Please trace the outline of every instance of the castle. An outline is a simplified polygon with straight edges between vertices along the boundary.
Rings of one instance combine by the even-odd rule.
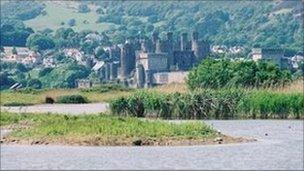
[[[127,86],[135,87],[139,88],[152,86],[159,83],[161,84],[168,83],[170,79],[167,77],[174,77],[185,76],[184,72],[190,69],[210,53],[210,46],[208,42],[198,40],[198,33],[193,31],[191,40],[188,40],[188,36],[187,33],[182,33],[178,41],[174,40],[172,32],[168,32],[164,40],[160,39],[158,32],[152,32],[152,39],[145,38],[134,40],[127,40],[121,47],[109,48],[109,53],[112,58],[118,58],[120,62],[106,62],[102,71],[102,76],[103,80],[108,81],[118,80]],[[178,79],[172,79],[177,81]]]

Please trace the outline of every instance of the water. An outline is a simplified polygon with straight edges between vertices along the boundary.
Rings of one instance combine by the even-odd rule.
[[[161,169],[228,169],[232,170],[237,169],[265,169],[269,169],[276,170],[280,169],[295,170],[303,170],[303,121],[296,121],[292,120],[288,121],[276,120],[244,120],[240,121],[206,121],[224,133],[235,136],[243,136],[257,138],[257,142],[238,144],[217,145],[195,146],[161,147],[88,147],[66,146],[37,146],[1,145],[1,169],[82,169]],[[268,136],[264,136],[267,132]]]

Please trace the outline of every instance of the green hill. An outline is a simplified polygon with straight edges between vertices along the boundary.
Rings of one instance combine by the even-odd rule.
[[[302,50],[303,38],[303,1],[299,0],[291,1],[242,1],[139,1],[67,1],[35,1],[35,3],[42,5],[43,9],[38,15],[32,11],[35,15],[30,15],[30,18],[21,19],[24,25],[36,31],[50,28],[54,30],[63,27],[72,27],[75,31],[88,30],[93,30],[106,33],[114,43],[121,43],[126,37],[138,35],[150,35],[153,30],[157,30],[161,33],[168,31],[173,31],[175,36],[185,31],[189,32],[194,29],[200,32],[200,38],[209,40],[211,43],[232,46],[238,45],[248,47],[259,46],[288,48],[297,51]],[[89,10],[83,13],[79,12],[79,8],[80,4],[86,4]],[[2,8],[1,16],[5,13],[10,13],[5,9],[10,6],[1,4]],[[23,9],[19,9],[14,19],[19,19],[20,13]],[[70,19],[76,20],[73,24],[69,26]],[[3,17],[12,19],[12,17],[5,16]],[[29,8],[24,11],[28,12]]]

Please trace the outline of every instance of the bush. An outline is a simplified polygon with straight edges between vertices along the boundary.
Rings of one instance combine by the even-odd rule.
[[[30,79],[27,83],[27,87],[37,89],[41,89],[42,88],[42,84],[40,80],[36,79]]]
[[[50,97],[46,97],[45,99],[45,103],[50,104],[52,104],[56,101],[54,99]]]
[[[78,12],[81,13],[86,13],[90,12],[90,8],[85,4],[80,4],[78,7]]]
[[[68,24],[71,28],[72,27],[76,25],[76,20],[75,19],[72,19],[68,20]]]
[[[87,98],[80,95],[65,95],[67,96],[62,96],[58,97],[56,102],[59,103],[75,103],[73,104],[82,103],[87,103],[89,102]]]

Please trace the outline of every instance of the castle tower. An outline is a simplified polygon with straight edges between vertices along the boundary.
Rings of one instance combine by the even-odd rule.
[[[187,35],[188,37],[187,33],[182,33],[181,36],[181,51],[186,51],[187,49],[188,40]]]
[[[156,46],[155,53],[162,53],[163,51],[163,46],[162,48],[163,44],[162,46],[162,41],[158,39],[156,43]]]
[[[111,62],[109,66],[110,70],[110,80],[113,80],[117,78],[117,70],[118,72],[117,64],[112,62]]]
[[[129,42],[126,42],[123,46],[121,52],[121,63],[120,74],[121,78],[127,78],[130,74],[135,68],[135,53],[132,46]]]
[[[145,87],[147,88],[152,87],[152,74],[150,70],[145,70]]]
[[[196,58],[196,61],[200,61],[200,58],[202,58],[202,48],[200,48],[198,38],[198,32],[195,32],[195,30],[192,34],[191,49],[193,51]]]
[[[143,88],[145,83],[145,74],[144,69],[142,64],[137,63],[136,70],[136,87],[139,88]]]
[[[153,50],[152,51],[153,47],[152,42],[149,40],[143,39],[145,40],[142,40],[141,44],[141,48],[142,52],[148,53],[146,52],[152,52]]]
[[[104,79],[105,81],[109,81],[110,79],[110,63],[106,62],[105,65],[105,72]]]
[[[155,52],[156,48],[156,45],[159,39],[159,37],[157,36],[159,36],[158,32],[154,31],[152,34],[152,41],[153,47],[152,51]]]
[[[169,53],[168,54],[168,67],[170,70],[171,65],[173,65],[174,61],[173,57],[174,45],[173,34],[172,32],[168,32],[167,35],[167,39],[166,43],[165,52]]]

